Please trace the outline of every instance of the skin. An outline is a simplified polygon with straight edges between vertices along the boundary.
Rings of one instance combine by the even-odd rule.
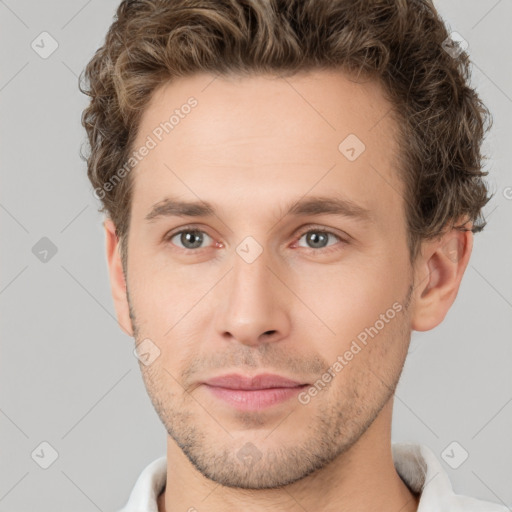
[[[472,249],[472,232],[448,231],[440,238],[423,243],[418,259],[411,265],[407,246],[403,188],[393,160],[399,149],[393,136],[397,129],[379,85],[373,82],[358,83],[340,72],[322,70],[285,79],[267,76],[216,78],[206,73],[179,79],[156,90],[143,114],[134,147],[142,145],[153,129],[193,95],[199,103],[132,171],[133,193],[126,274],[122,267],[114,225],[108,218],[104,223],[111,284],[119,325],[139,343],[149,338],[161,353],[150,365],[140,364],[147,391],[167,433],[167,487],[158,500],[159,511],[375,511],[416,511],[419,498],[410,492],[394,468],[391,453],[391,423],[394,392],[405,360],[412,330],[427,331],[442,322],[455,298]],[[310,384],[318,380],[365,328],[372,325],[396,302],[402,309],[305,405],[294,398],[258,412],[240,412],[216,398],[201,383],[208,378],[234,372],[244,374],[275,373]],[[341,196],[370,210],[372,223],[332,214],[284,216],[288,204],[310,195]],[[183,201],[208,201],[216,208],[216,216],[191,218],[172,216],[145,220],[153,205],[172,195]],[[367,148],[355,161],[349,161],[337,148],[346,135],[355,133]],[[249,235],[262,247],[262,253],[250,264],[236,252],[237,247]],[[180,235],[165,239],[188,224],[201,231],[197,250]],[[332,234],[315,246],[315,228],[328,229]],[[245,448],[252,450],[252,463],[240,456]]]

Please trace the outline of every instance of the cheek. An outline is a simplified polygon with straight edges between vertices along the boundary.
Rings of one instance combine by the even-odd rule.
[[[334,388],[341,390],[343,396],[348,396],[353,398],[355,402],[366,402],[379,401],[378,397],[384,397],[397,381],[406,358],[408,343],[408,322],[403,310],[397,313],[392,309],[393,313],[387,315],[387,322],[380,319],[376,322],[363,323],[361,328],[353,329],[354,335],[339,336],[335,347],[329,348],[329,353],[324,355],[337,376]]]
[[[295,316],[296,320],[304,319],[309,330],[313,329],[322,334],[323,339],[330,338],[336,341],[337,349],[341,349],[366,328],[382,321],[380,314],[388,319],[395,316],[396,310],[401,308],[395,304],[403,300],[404,291],[407,287],[404,274],[399,268],[394,268],[394,263],[381,258],[379,263],[361,258],[361,262],[357,263],[336,265],[328,268],[312,267],[293,281],[290,286],[308,307],[310,312],[305,311],[303,304],[297,306],[300,314]],[[307,278],[301,276],[306,274]]]
[[[215,282],[213,273],[206,266],[196,265],[185,266],[176,264],[172,265],[167,259],[163,265],[149,255],[141,254],[135,256],[130,263],[129,276],[129,288],[131,301],[136,312],[141,319],[152,320],[152,330],[162,335],[166,332],[161,330],[162,324],[167,324],[169,329],[194,306]]]

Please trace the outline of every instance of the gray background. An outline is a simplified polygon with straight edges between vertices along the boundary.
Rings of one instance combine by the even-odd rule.
[[[109,290],[102,221],[78,151],[86,136],[79,119],[87,100],[77,88],[77,76],[102,42],[118,3],[112,0],[34,1],[0,0],[0,51],[1,155],[0,220],[2,228],[0,294],[2,339],[0,363],[0,511],[109,511],[123,506],[139,473],[150,462],[165,453],[165,432],[147,396],[133,352],[133,340],[119,331]],[[485,210],[489,223],[484,232],[476,235],[474,252],[455,303],[444,322],[433,331],[413,334],[412,348],[396,396],[392,441],[418,441],[432,448],[441,461],[443,449],[456,440],[470,455],[457,470],[442,461],[456,492],[512,505],[512,269],[512,171],[512,79],[510,22],[512,18],[512,1],[450,0],[436,3],[451,29],[467,38],[473,66],[473,82],[494,115],[494,127],[484,146],[491,158],[489,184],[496,195]],[[30,46],[43,30],[49,32],[59,45],[52,55],[44,60]],[[30,456],[46,440],[58,453],[58,459],[45,471]],[[44,236],[58,248],[42,263],[31,250]]]

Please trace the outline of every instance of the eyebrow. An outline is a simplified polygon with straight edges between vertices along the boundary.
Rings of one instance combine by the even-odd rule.
[[[294,201],[285,208],[285,213],[280,217],[294,216],[335,215],[350,218],[364,222],[369,223],[373,221],[373,216],[371,211],[356,203],[351,200],[345,198],[325,196],[310,196],[306,198]],[[183,201],[168,197],[153,205],[151,209],[145,218],[148,222],[160,217],[168,217],[172,216],[183,217],[209,217],[216,216],[216,211],[211,203],[204,201]]]

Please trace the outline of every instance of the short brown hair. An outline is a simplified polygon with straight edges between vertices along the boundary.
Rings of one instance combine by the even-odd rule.
[[[92,98],[82,115],[82,123],[87,132],[90,150],[87,160],[89,178],[96,190],[102,189],[102,208],[115,223],[124,268],[126,269],[132,178],[129,174],[107,192],[102,188],[125,163],[130,153],[143,110],[156,88],[175,78],[206,71],[216,75],[277,74],[281,76],[319,69],[337,69],[378,80],[392,105],[392,114],[397,121],[401,150],[398,173],[405,186],[405,206],[411,262],[415,260],[421,240],[438,237],[448,227],[479,232],[486,224],[481,211],[490,198],[483,179],[481,145],[485,133],[492,123],[490,114],[470,84],[470,62],[467,53],[446,51],[449,33],[431,0],[122,0],[103,46],[99,48],[83,72],[88,85],[79,89]]]

